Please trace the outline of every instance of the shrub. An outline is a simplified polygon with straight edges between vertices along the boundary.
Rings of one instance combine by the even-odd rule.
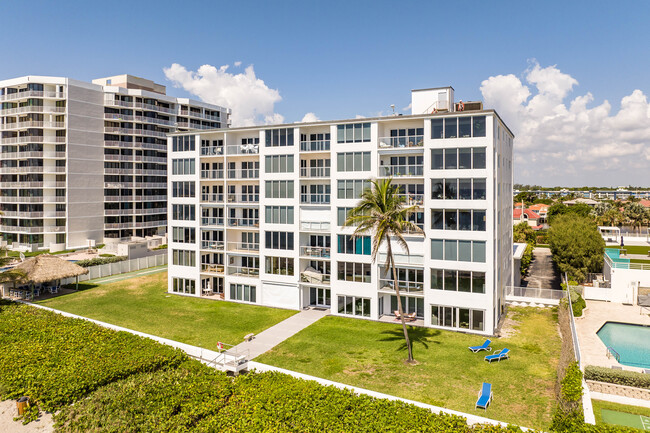
[[[113,254],[105,253],[103,254],[99,254],[99,257],[103,257],[101,258],[108,257],[115,257],[115,255]]]
[[[581,399],[582,395],[582,373],[579,368],[578,364],[574,361],[567,367],[565,376],[561,379],[561,388],[560,397],[552,419],[551,430],[559,432],[569,432],[577,431],[580,426],[584,425],[584,415],[582,409]]]
[[[92,258],[94,259],[81,260],[75,263],[78,265],[84,267],[88,267],[113,263],[124,261],[128,258],[125,256],[115,256],[107,257],[101,256],[103,257]]]
[[[521,277],[525,276],[529,268],[533,258],[533,254],[534,244],[528,243],[520,262],[520,267]]]
[[[582,296],[573,288],[569,288],[569,294],[570,296],[572,309],[574,317],[578,317],[582,316],[583,309],[586,308],[586,302]]]
[[[585,379],[616,384],[621,385],[647,389],[650,389],[650,374],[646,374],[632,371],[622,370],[614,370],[609,368],[593,366],[587,366],[585,369]]]
[[[589,272],[601,272],[604,259],[604,241],[598,230],[596,225],[591,219],[575,215],[559,215],[554,220],[548,234],[548,242],[555,262],[562,273],[567,273],[572,279],[583,282]]]
[[[167,244],[163,244],[153,248],[153,250],[158,250],[167,249]]]

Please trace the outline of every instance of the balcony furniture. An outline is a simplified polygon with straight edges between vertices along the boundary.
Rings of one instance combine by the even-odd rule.
[[[321,284],[323,283],[324,275],[312,267],[307,267],[301,274],[301,278],[303,282]]]
[[[469,349],[470,350],[474,353],[476,353],[481,351],[483,350],[490,351],[493,349],[492,348],[488,346],[491,344],[491,340],[487,339],[486,339],[484,343],[482,345],[478,346],[470,346]]]
[[[500,351],[500,352],[490,355],[485,356],[484,360],[490,362],[494,361],[500,361],[503,359],[509,359],[509,349],[505,348]]]
[[[484,382],[481,389],[478,394],[478,398],[476,402],[475,408],[482,408],[486,410],[492,399],[492,393],[491,389],[492,385]]]

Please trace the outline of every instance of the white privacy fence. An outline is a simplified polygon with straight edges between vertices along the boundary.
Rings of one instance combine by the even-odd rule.
[[[107,264],[88,267],[89,273],[84,275],[79,276],[79,281],[85,281],[109,276],[119,274],[131,272],[152,267],[166,265],[168,256],[167,254],[159,254],[156,255]],[[61,284],[71,284],[76,282],[76,278],[74,277],[61,280]]]
[[[544,304],[557,305],[562,298],[566,296],[567,292],[563,290],[559,290],[531,287],[527,287],[507,286],[505,292],[506,301],[527,302],[532,302]]]

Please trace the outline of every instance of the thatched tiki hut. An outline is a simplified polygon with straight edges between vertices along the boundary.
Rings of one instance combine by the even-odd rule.
[[[58,280],[71,277],[75,277],[89,273],[88,269],[77,265],[69,261],[47,254],[43,254],[27,259],[13,269],[23,271],[26,275],[25,280],[31,284],[33,296],[34,285]]]

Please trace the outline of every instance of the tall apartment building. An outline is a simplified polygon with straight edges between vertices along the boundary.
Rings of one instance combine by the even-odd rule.
[[[167,133],[191,129],[228,127],[230,111],[225,108],[183,98],[174,98],[165,94],[165,86],[128,74],[95,80],[89,83],[62,77],[27,76],[0,82],[0,206],[1,216],[0,233],[11,249],[48,249],[52,251],[87,246],[90,240],[101,243],[132,237],[166,233]]]
[[[391,277],[384,268],[385,250],[374,264],[370,258],[370,237],[352,238],[353,228],[342,228],[348,210],[356,205],[361,192],[371,178],[392,177],[409,204],[418,208],[410,217],[425,233],[407,235],[410,253],[396,249],[397,273],[405,310],[416,315],[425,326],[459,329],[470,332],[492,335],[503,312],[505,286],[512,285],[512,134],[494,110],[483,110],[481,103],[454,104],[453,87],[412,91],[412,115],[173,133],[168,139],[169,191],[169,292],[181,295],[218,297],[223,300],[294,309],[315,306],[331,308],[332,314],[379,320],[393,320],[397,301]]]

